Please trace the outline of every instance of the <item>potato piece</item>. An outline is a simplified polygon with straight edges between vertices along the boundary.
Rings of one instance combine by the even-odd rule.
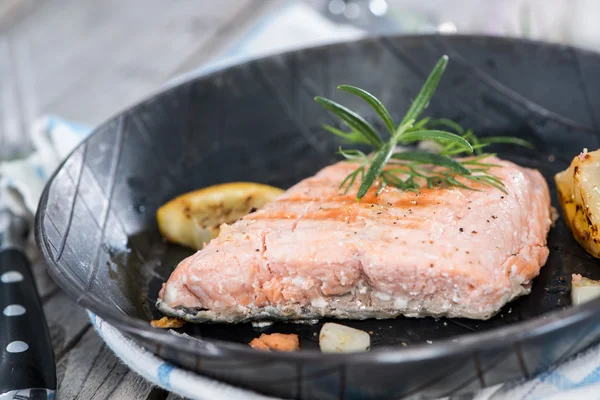
[[[573,305],[581,304],[594,299],[600,296],[600,281],[589,279],[582,276],[578,274],[573,274],[572,279],[572,284],[571,297]]]
[[[157,210],[157,220],[160,233],[168,241],[199,250],[212,239],[218,236],[221,224],[231,224],[245,215],[261,208],[283,192],[281,189],[262,184],[245,182],[236,182],[224,184],[215,185],[184,194],[168,202]]]
[[[334,323],[325,323],[322,328],[319,335],[319,345],[322,352],[331,352],[338,353],[357,352],[368,351],[370,348],[370,336],[367,332],[342,325]]]
[[[574,158],[569,168],[559,173],[555,177],[559,200],[564,218],[578,243],[589,253],[596,258],[600,258],[600,234],[599,230],[600,222],[600,150],[589,152],[585,148],[582,153]]]

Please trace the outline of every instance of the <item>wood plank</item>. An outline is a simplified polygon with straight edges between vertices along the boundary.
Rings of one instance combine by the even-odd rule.
[[[77,346],[63,356],[57,364],[58,392],[58,398],[69,399],[73,399],[77,398],[83,386],[89,381],[96,382],[95,376],[91,375],[94,365],[103,354],[104,343],[99,338],[93,329],[90,329],[83,337]]]
[[[91,325],[88,318],[87,313],[72,300],[63,291],[59,291],[49,298],[44,305],[44,311],[49,329],[51,335],[56,359],[59,360],[74,347],[77,345],[81,338],[87,331],[91,329]]]
[[[98,388],[98,389],[89,400],[122,399],[146,399],[154,397],[154,399],[159,400],[159,395],[161,400],[168,394],[162,390],[156,391],[154,385],[142,377],[131,371],[128,371],[127,373],[114,389],[111,389],[113,385],[107,382]],[[110,376],[110,380],[114,380],[114,376]]]
[[[128,368],[119,362],[93,329],[89,329],[84,335],[78,345],[61,358],[57,366],[57,375],[59,379],[58,397],[65,399],[90,399],[99,392],[104,393],[114,390],[121,382],[129,372]]]
[[[30,248],[26,253],[31,263],[31,268],[36,284],[38,293],[44,304],[49,298],[60,290],[58,286],[55,282],[49,275],[47,271],[46,266],[41,257],[40,253],[35,249]]]
[[[58,374],[59,382],[58,395],[60,399],[103,400],[125,400],[132,399],[163,400],[167,398],[169,394],[133,372],[115,356],[93,329],[89,329],[85,334],[77,347],[72,350],[61,359],[58,364]]]

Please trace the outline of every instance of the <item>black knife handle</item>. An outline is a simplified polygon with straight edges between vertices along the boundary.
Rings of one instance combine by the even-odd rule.
[[[53,350],[49,332],[28,260],[20,249],[14,248],[0,248],[0,399],[5,393],[27,389],[38,389],[30,393],[46,393],[46,389],[52,391],[56,389],[56,374]],[[46,398],[39,395],[35,398]],[[25,398],[34,398],[30,396]]]

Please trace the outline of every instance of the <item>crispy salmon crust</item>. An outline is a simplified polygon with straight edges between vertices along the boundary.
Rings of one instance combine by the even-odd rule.
[[[376,197],[376,184],[359,203],[355,199],[358,182],[347,195],[338,189],[340,182],[355,166],[343,162],[326,167],[314,176],[301,181],[258,212],[248,215],[230,226],[224,225],[219,236],[195,254],[182,261],[160,291],[157,306],[163,313],[193,322],[240,322],[252,320],[308,320],[329,317],[352,319],[440,316],[488,319],[513,298],[529,293],[532,279],[538,275],[548,256],[546,239],[551,223],[549,189],[539,171],[521,167],[513,163],[494,158],[488,162],[500,165],[491,171],[504,182],[507,194],[495,188],[479,187],[474,190],[459,188],[423,188],[418,194],[387,187]]]

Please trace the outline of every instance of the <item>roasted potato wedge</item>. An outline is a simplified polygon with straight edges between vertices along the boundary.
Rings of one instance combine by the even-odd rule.
[[[578,243],[589,253],[595,257],[600,258],[600,150],[589,152],[585,148],[582,153],[575,157],[568,169],[557,174],[555,180],[563,216]]]
[[[283,192],[281,189],[262,184],[246,182],[236,182],[224,184],[215,185],[184,194],[170,201],[157,210],[157,219],[159,230],[165,239],[171,242],[195,249],[200,249],[207,243],[218,235],[222,224],[231,224],[245,215],[261,208]]]

